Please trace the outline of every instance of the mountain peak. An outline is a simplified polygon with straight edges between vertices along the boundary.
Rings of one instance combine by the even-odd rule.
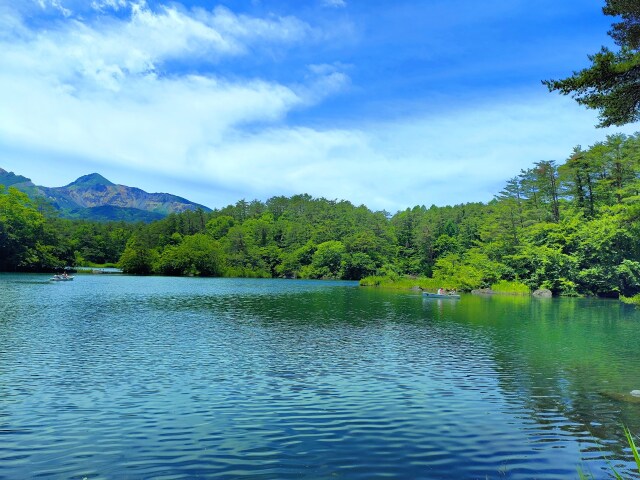
[[[27,184],[32,185],[30,179],[26,177],[20,175],[16,175],[15,173],[7,171],[0,167],[0,185],[4,185],[6,187],[24,183]]]
[[[0,169],[0,185],[13,185],[33,197],[44,197],[60,212],[61,217],[72,218],[81,218],[101,221],[105,220],[124,221],[153,221],[171,214],[200,209],[204,211],[211,211],[206,207],[189,201],[183,198],[170,194],[148,193],[138,188],[114,184],[98,173],[93,173],[82,176],[73,182],[63,187],[44,187],[36,186],[28,179]]]
[[[66,187],[77,186],[85,186],[102,185],[109,186],[114,184],[105,178],[101,175],[97,173],[92,173],[80,177]]]

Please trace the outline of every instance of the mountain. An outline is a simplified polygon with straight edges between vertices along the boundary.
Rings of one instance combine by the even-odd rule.
[[[12,172],[8,172],[0,167],[0,185],[4,185],[6,187],[13,187],[18,189],[26,193],[31,197],[35,197],[41,194],[39,187],[33,184],[29,178],[19,175],[17,175]]]
[[[211,211],[206,207],[195,203],[181,197],[165,193],[148,193],[138,188],[115,184],[97,173],[86,175],[63,187],[44,187],[33,184],[30,179],[7,171],[0,168],[0,185],[11,186],[23,191],[33,198],[41,198],[47,201],[60,212],[61,216],[65,218],[76,218],[105,221],[115,220],[148,222],[160,219],[171,213],[179,213],[188,210],[196,210]]]
[[[23,176],[17,175],[12,172],[8,172],[0,167],[0,179],[5,187],[14,186],[22,184],[28,184],[33,185],[30,179]]]

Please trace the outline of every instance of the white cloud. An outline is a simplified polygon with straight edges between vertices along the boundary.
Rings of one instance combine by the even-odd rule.
[[[304,82],[291,87],[258,79],[225,78],[221,73],[185,74],[166,74],[162,63],[168,60],[199,63],[205,56],[215,68],[217,57],[243,55],[257,43],[288,44],[302,40],[309,30],[307,25],[292,17],[262,19],[239,15],[223,8],[187,12],[166,6],[154,13],[143,3],[133,5],[130,19],[125,20],[111,19],[89,25],[75,19],[56,24],[46,31],[31,31],[21,23],[17,14],[13,16],[14,30],[21,30],[23,35],[9,35],[0,41],[0,143],[15,150],[46,152],[50,155],[83,158],[95,162],[172,174],[183,171],[197,177],[210,160],[201,155],[213,145],[224,145],[227,137],[255,124],[278,124],[292,108],[308,105],[325,97],[348,83],[348,78],[336,70],[316,73]],[[102,6],[116,6],[120,3],[101,2]]]
[[[60,12],[63,16],[67,17],[71,16],[72,12],[70,9],[64,7],[60,1],[61,0],[37,0],[38,5],[44,10],[51,8]]]
[[[347,5],[345,0],[322,0],[322,5],[329,7],[339,8],[343,8]]]
[[[0,58],[6,62],[5,69],[15,72],[22,70],[25,75],[54,76],[55,80],[76,89],[95,87],[117,90],[128,77],[161,73],[163,63],[171,60],[215,64],[221,57],[243,55],[255,44],[281,43],[286,44],[302,40],[310,31],[308,25],[292,17],[276,18],[267,20],[236,15],[221,6],[210,12],[202,10],[186,12],[173,7],[161,7],[158,12],[153,12],[143,3],[131,4],[131,18],[126,21],[102,19],[100,24],[90,24],[75,20],[53,25],[49,30],[30,33],[32,37],[19,41],[14,37],[5,43]],[[103,2],[98,6],[119,6],[121,2]]]
[[[437,116],[421,116],[396,122],[364,125],[359,129],[331,129],[289,128],[267,129],[252,134],[235,130],[221,142],[208,144],[196,153],[199,177],[235,186],[234,196],[219,200],[212,205],[220,206],[243,197],[265,199],[273,195],[304,193],[330,198],[345,199],[377,209],[385,209],[392,212],[416,205],[441,205],[490,200],[504,185],[507,180],[539,160],[553,159],[563,162],[574,145],[581,144],[585,147],[603,139],[610,131],[594,130],[595,118],[568,99],[555,97],[539,92],[525,97],[505,99],[503,103],[475,107]],[[633,133],[635,125],[618,131]]]
[[[126,0],[93,0],[91,3],[91,7],[96,10],[103,11],[109,9],[117,11],[126,8],[130,6],[130,2]]]
[[[0,23],[11,27],[0,34],[0,152],[7,158],[50,160],[57,175],[71,168],[63,159],[75,159],[77,174],[90,173],[77,165],[91,164],[90,171],[105,169],[161,175],[171,180],[171,188],[147,186],[143,180],[121,178],[116,181],[153,190],[162,188],[215,208],[245,197],[265,199],[273,195],[303,193],[363,203],[372,208],[393,211],[418,204],[446,204],[490,200],[508,179],[541,158],[563,160],[577,143],[586,146],[604,138],[606,131],[594,130],[595,117],[568,99],[536,91],[435,115],[424,114],[416,104],[414,117],[392,121],[372,121],[348,128],[315,128],[286,124],[287,114],[349,88],[345,65],[320,63],[308,66],[307,76],[292,86],[264,80],[225,77],[218,59],[246,54],[264,44],[290,45],[314,36],[310,26],[294,18],[256,18],[236,14],[226,9],[188,11],[168,6],[154,11],[138,2],[127,20],[101,18],[90,24],[70,18],[44,31],[32,31],[15,16],[0,19]],[[167,73],[162,66],[169,60],[198,63],[206,59],[209,72],[185,75]],[[194,198],[188,186],[194,179],[201,184],[232,186],[234,192],[218,193],[212,189]],[[96,8],[129,8],[121,0],[95,0]],[[31,170],[8,163],[0,166],[33,177]],[[34,178],[37,183],[52,185],[49,180]]]
[[[316,64],[307,66],[308,73],[305,78],[305,83],[298,85],[294,90],[307,105],[320,103],[324,99],[337,93],[346,91],[349,87],[351,83],[350,77],[342,71],[347,67],[340,65]]]

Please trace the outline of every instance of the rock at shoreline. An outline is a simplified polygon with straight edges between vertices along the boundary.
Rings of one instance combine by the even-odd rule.
[[[635,390],[630,394],[615,392],[605,391],[601,391],[600,394],[604,395],[604,396],[614,400],[623,402],[628,403],[632,403],[636,404],[640,403],[640,391]],[[638,396],[634,395],[633,392],[638,392],[639,394]]]
[[[495,290],[494,292],[491,288],[483,288],[479,289],[475,289],[471,291],[472,294],[477,295],[490,295],[495,294]]]
[[[542,288],[535,291],[531,294],[535,297],[544,298],[551,298],[553,295],[551,291],[547,289]]]

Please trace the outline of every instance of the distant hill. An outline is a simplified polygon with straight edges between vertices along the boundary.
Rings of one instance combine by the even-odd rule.
[[[49,187],[37,186],[28,178],[0,168],[0,185],[12,186],[26,193],[33,198],[39,197],[47,200],[65,218],[73,218],[103,221],[141,221],[148,222],[160,219],[171,213],[178,213],[188,210],[196,210],[211,211],[207,207],[195,203],[181,197],[165,193],[148,193],[138,188],[115,184],[97,173],[86,175],[63,187]]]

